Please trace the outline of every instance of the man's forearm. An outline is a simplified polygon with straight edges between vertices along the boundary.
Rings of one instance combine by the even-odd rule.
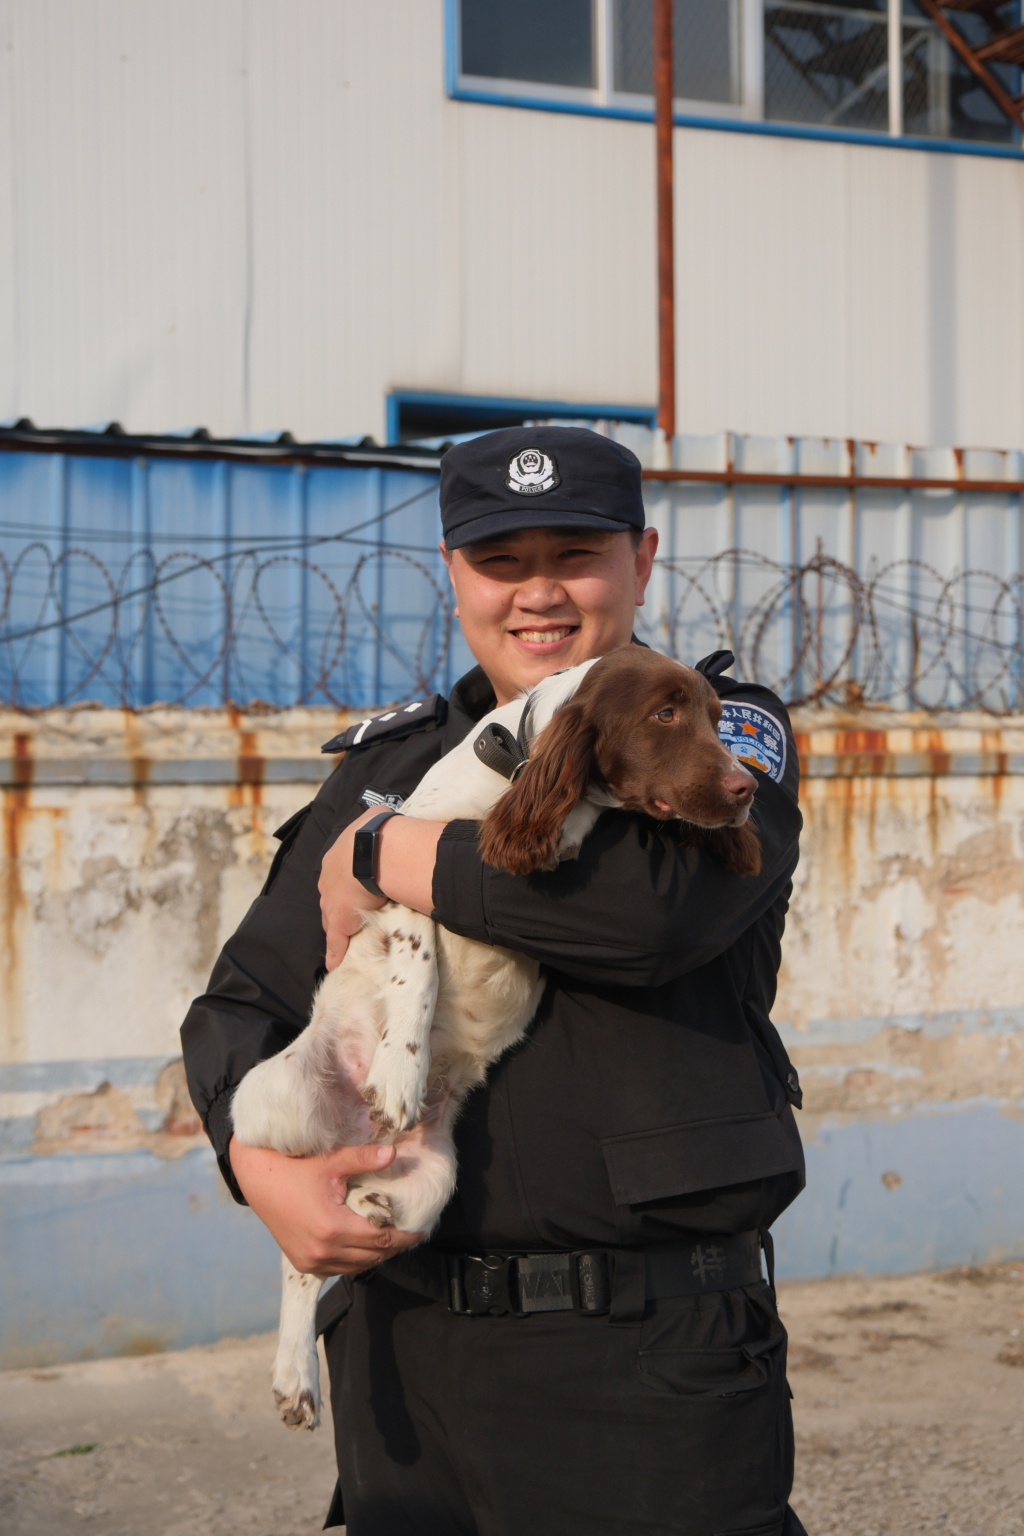
[[[395,816],[384,825],[380,848],[380,858],[377,882],[381,889],[390,899],[429,916],[433,909],[432,883],[438,842],[446,823],[424,821],[409,817]]]

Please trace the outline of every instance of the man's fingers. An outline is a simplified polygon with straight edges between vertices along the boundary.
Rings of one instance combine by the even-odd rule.
[[[326,951],[325,964],[327,971],[331,972],[340,965],[346,954],[348,945],[348,937],[344,936],[341,940],[336,940],[332,937],[328,939]]]
[[[382,1229],[377,1240],[379,1248],[387,1250],[401,1249],[415,1245],[425,1240],[427,1233],[409,1233],[393,1227],[387,1227]]]
[[[388,1166],[394,1159],[397,1152],[393,1144],[370,1143],[356,1146],[343,1147],[325,1157],[323,1162],[332,1165],[330,1171],[333,1176],[342,1176],[367,1169],[379,1169]]]

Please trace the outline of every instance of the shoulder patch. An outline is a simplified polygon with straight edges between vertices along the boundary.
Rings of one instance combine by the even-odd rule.
[[[766,774],[775,782],[781,781],[786,767],[786,735],[782,724],[771,714],[759,706],[752,704],[723,700],[721,717],[718,728],[720,738],[733,754],[746,765]]]
[[[400,794],[380,791],[368,785],[360,797],[361,802],[369,808],[376,807],[386,808],[396,811],[400,810],[404,802],[405,797]]]
[[[354,748],[376,744],[386,740],[400,740],[418,731],[435,729],[447,719],[447,699],[436,693],[428,698],[397,706],[378,715],[365,718],[320,747],[322,753],[338,753]]]

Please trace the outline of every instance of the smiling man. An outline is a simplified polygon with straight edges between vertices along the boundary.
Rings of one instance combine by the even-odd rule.
[[[702,664],[723,702],[721,737],[759,769],[753,816],[762,842],[761,874],[740,880],[708,854],[680,846],[670,824],[624,810],[605,813],[574,862],[534,876],[509,876],[482,863],[473,822],[376,821],[490,710],[554,672],[628,644],[656,555],[657,533],[645,529],[639,463],[628,450],[587,430],[545,427],[493,433],[448,451],[441,464],[443,543],[464,635],[478,663],[445,700],[417,701],[328,744],[346,754],[313,803],[286,825],[265,889],[228,945],[182,1030],[190,1087],[235,1198],[247,1199],[299,1270],[343,1276],[320,1303],[338,1445],[339,1484],[328,1525],[348,1524],[350,1536],[623,1536],[636,1531],[714,1536],[793,1536],[803,1530],[787,1502],[793,1474],[784,1332],[760,1264],[770,1225],[802,1187],[803,1161],[792,1113],[799,1085],[769,1018],[800,827],[795,750],[784,706],[769,692],[722,677],[720,654]],[[364,911],[389,899],[406,903],[462,935],[531,954],[543,964],[546,990],[525,1043],[501,1060],[469,1101],[457,1131],[459,1187],[430,1240],[368,1225],[344,1206],[346,1176],[394,1157],[392,1148],[347,1148],[321,1159],[295,1159],[243,1146],[231,1134],[230,1097],[250,1066],[283,1048],[305,1024],[318,977],[339,963]],[[353,863],[355,830],[372,826],[372,871]]]

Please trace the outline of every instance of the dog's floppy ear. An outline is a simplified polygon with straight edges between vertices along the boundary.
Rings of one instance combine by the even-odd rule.
[[[722,827],[707,834],[707,841],[711,851],[725,866],[729,871],[739,876],[757,876],[761,870],[761,852],[758,834],[753,822],[749,820],[742,827]]]
[[[479,842],[484,861],[511,874],[526,874],[542,868],[554,868],[556,850],[566,818],[585,793],[591,773],[597,731],[582,703],[571,701],[562,707],[540,734],[530,756],[513,785],[502,796],[481,823]]]

